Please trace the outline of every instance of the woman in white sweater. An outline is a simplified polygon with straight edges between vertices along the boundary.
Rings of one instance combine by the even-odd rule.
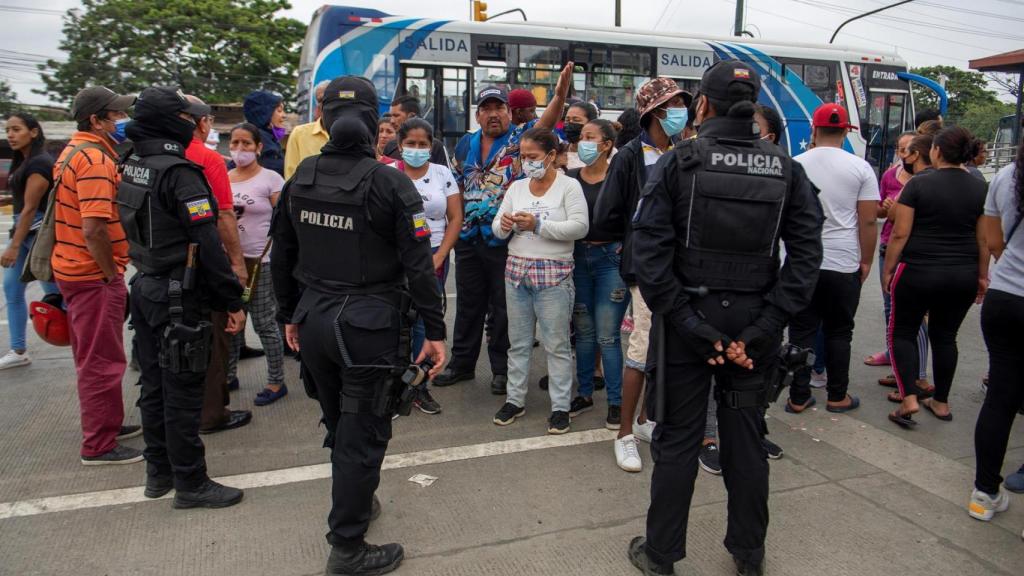
[[[548,433],[561,434],[569,431],[573,371],[570,342],[570,323],[575,293],[572,276],[574,241],[585,236],[589,228],[587,203],[579,182],[560,173],[556,165],[558,138],[549,129],[533,128],[523,135],[520,146],[520,157],[525,178],[514,183],[507,190],[492,227],[495,236],[509,241],[505,276],[509,339],[507,400],[492,420],[498,425],[509,425],[524,414],[528,375],[536,324],[539,328],[540,340],[546,352],[552,410],[548,428]]]

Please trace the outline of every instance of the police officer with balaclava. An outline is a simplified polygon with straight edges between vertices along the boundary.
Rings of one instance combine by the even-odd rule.
[[[327,564],[327,575],[385,574],[397,568],[405,555],[400,544],[370,545],[363,540],[371,517],[373,496],[380,479],[380,469],[391,434],[401,376],[408,367],[410,306],[425,320],[426,341],[416,361],[432,360],[431,376],[443,366],[445,358],[442,301],[434,273],[429,242],[430,235],[420,196],[408,176],[376,162],[374,144],[378,119],[378,96],[372,84],[364,78],[348,76],[332,80],[323,99],[323,121],[330,129],[330,139],[319,155],[304,159],[282,191],[272,235],[274,240],[271,265],[280,318],[286,325],[286,341],[291,348],[302,353],[304,368],[314,383],[327,432],[324,445],[332,450],[332,499],[327,540],[333,546]]]
[[[721,61],[704,73],[695,105],[698,138],[684,142],[659,160],[647,182],[634,217],[633,258],[639,287],[655,318],[653,334],[664,334],[662,355],[653,344],[650,357],[665,361],[653,370],[663,372],[648,393],[648,412],[660,415],[651,448],[654,464],[646,536],[632,540],[628,551],[633,564],[646,574],[673,574],[673,563],[686,556],[685,538],[712,377],[716,383],[721,464],[728,495],[728,527],[724,544],[735,560],[738,575],[761,575],[764,568],[764,544],[768,520],[768,465],[762,441],[768,380],[777,366],[783,329],[789,317],[809,304],[822,255],[822,211],[805,172],[775,145],[760,139],[754,116],[761,81],[755,69],[739,61]],[[779,239],[785,241],[786,259],[780,270]]]
[[[147,473],[145,496],[156,499],[175,488],[174,508],[227,507],[242,501],[243,491],[213,482],[207,474],[204,445],[198,434],[211,336],[210,309],[225,310],[229,315],[227,332],[236,333],[244,328],[245,317],[242,307],[242,289],[231,268],[216,228],[217,208],[201,168],[187,160],[184,154],[195,128],[194,118],[210,114],[209,106],[189,103],[179,89],[172,87],[150,87],[139,94],[134,119],[125,130],[134,145],[123,164],[117,198],[119,215],[130,245],[129,254],[138,273],[132,278],[130,301],[132,320],[136,333],[142,388],[139,403],[146,447]]]

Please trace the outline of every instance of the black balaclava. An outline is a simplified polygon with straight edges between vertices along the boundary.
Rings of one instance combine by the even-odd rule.
[[[140,99],[135,108],[134,118],[126,127],[126,135],[134,142],[142,142],[147,140],[160,139],[170,140],[178,143],[187,148],[192,140],[196,124],[179,116],[177,111],[171,111],[164,107],[157,107],[148,103],[144,99]]]
[[[366,134],[373,136],[377,133],[379,114],[377,93],[372,83],[363,77],[353,76],[344,76],[332,80],[325,91],[322,113],[323,124],[331,135],[331,139],[324,149],[324,153],[353,153],[353,143],[335,138],[334,124],[341,118],[358,120],[364,127]],[[353,127],[349,126],[339,132],[339,138],[349,138],[355,134]],[[370,144],[371,155],[374,147]],[[358,131],[360,136],[363,131]],[[357,143],[361,147],[361,142]]]
[[[363,156],[375,158],[376,154],[372,134],[361,119],[354,116],[343,115],[337,118],[331,126],[329,142],[322,148],[322,154],[327,155]]]

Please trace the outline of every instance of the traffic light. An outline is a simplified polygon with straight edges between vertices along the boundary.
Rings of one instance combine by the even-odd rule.
[[[479,0],[474,0],[473,5],[473,20],[482,22],[487,20],[487,16],[486,12],[487,8],[487,3],[483,2]]]

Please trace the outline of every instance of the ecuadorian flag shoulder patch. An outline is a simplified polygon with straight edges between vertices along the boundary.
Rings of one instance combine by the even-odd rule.
[[[210,202],[208,198],[202,198],[186,202],[186,205],[191,222],[197,222],[207,218],[212,217],[212,210]]]
[[[424,212],[414,214],[412,218],[414,236],[418,239],[430,238],[431,232]]]

